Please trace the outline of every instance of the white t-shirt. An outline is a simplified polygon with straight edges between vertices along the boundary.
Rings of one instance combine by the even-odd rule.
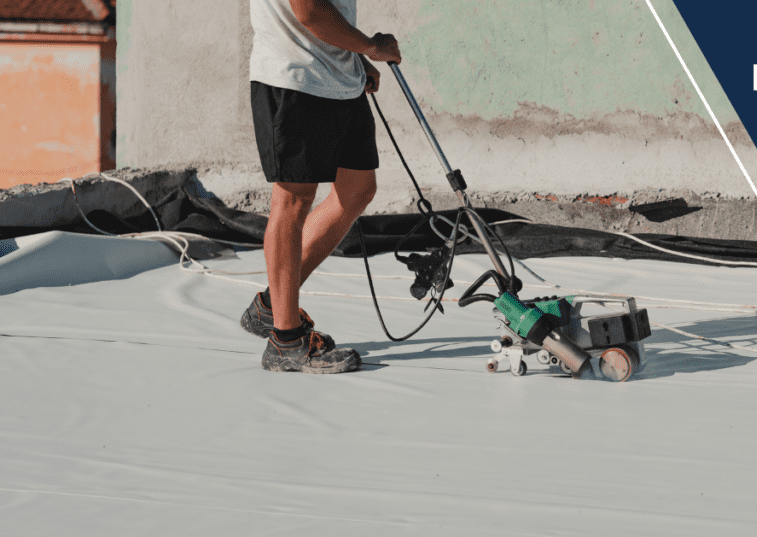
[[[365,89],[366,75],[358,54],[330,45],[320,40],[299,22],[292,11],[289,0],[250,0],[251,23],[254,31],[252,52],[250,58],[250,80],[262,82],[272,86],[300,91],[320,97],[343,100],[359,97]],[[356,0],[328,0],[345,18],[351,25],[356,26]]]

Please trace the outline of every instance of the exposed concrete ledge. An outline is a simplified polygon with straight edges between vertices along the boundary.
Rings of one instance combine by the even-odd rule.
[[[699,194],[686,190],[646,190],[629,194],[568,196],[545,193],[511,192],[478,192],[469,187],[468,194],[475,207],[497,208],[540,223],[597,230],[678,235],[691,237],[738,240],[757,240],[757,201],[753,198],[725,198],[716,193]],[[264,214],[269,212],[271,187],[265,182],[258,166],[237,165],[229,167],[223,166],[173,167],[142,169],[124,169],[106,173],[130,182],[152,205],[173,189],[187,180],[198,180],[204,189],[218,197],[231,208]],[[52,227],[70,224],[80,218],[68,183],[26,185],[0,191],[0,227]],[[77,181],[77,196],[84,212],[101,209],[128,217],[140,214],[145,210],[143,204],[121,185],[98,178]],[[381,188],[365,214],[411,213],[416,211],[417,194],[408,181],[406,185],[392,184],[390,188]],[[438,211],[458,207],[457,199],[445,182],[437,188],[423,188],[424,194]],[[328,193],[328,188],[320,188],[316,201],[321,201]]]
[[[660,190],[636,192],[628,196],[618,195],[600,197],[588,195],[567,197],[536,193],[505,193],[497,194],[468,192],[474,207],[498,208],[536,222],[560,226],[607,231],[623,231],[634,234],[664,234],[703,238],[757,241],[757,202],[753,199],[723,199],[716,196],[701,196],[689,191],[672,191]],[[456,197],[451,194],[436,195],[432,193],[427,196],[437,210],[456,208],[458,204]]]
[[[69,181],[51,184],[23,185],[0,190],[0,227],[52,227],[68,225],[81,218],[76,206],[73,193]],[[76,193],[78,202],[85,214],[95,209],[101,209],[127,217],[138,215],[145,211],[144,205],[132,192],[122,185],[96,177],[91,177],[76,181]],[[194,169],[181,169],[157,168],[147,170],[126,168],[122,170],[103,172],[107,174],[129,182],[151,205],[156,203],[170,191],[196,173]]]
[[[627,197],[619,196],[601,197],[586,195],[577,198],[536,193],[478,193],[469,189],[468,194],[474,207],[498,208],[536,222],[560,226],[607,231],[623,231],[634,234],[664,234],[703,238],[757,241],[757,202],[753,199],[723,199],[716,197],[706,198],[690,192],[661,191],[655,192],[647,191],[637,192]],[[393,198],[380,193],[368,208],[366,214],[410,213],[416,211],[417,193],[409,191],[403,192],[392,192]],[[268,214],[270,202],[270,189],[260,188],[224,200],[226,204],[237,209]],[[424,191],[424,195],[432,204],[435,210],[456,209],[460,204],[454,193]]]
[[[470,186],[467,191],[474,206],[502,209],[533,221],[548,224],[605,231],[625,231],[631,233],[667,234],[704,238],[742,240],[757,240],[757,201],[754,197],[744,198],[727,198],[713,192],[698,194],[690,190],[644,190],[630,193],[599,196],[588,193],[577,195],[559,195],[542,192],[481,192]],[[212,192],[231,208],[264,214],[269,213],[271,188],[264,180],[259,166],[204,167],[198,166],[198,177],[207,190]],[[415,213],[418,196],[408,179],[403,177],[401,182],[391,178],[379,187],[376,197],[366,210],[366,214]],[[444,179],[439,178],[439,188],[422,188],[423,194],[437,210],[455,209],[460,204]],[[328,195],[328,188],[320,188],[316,203]]]

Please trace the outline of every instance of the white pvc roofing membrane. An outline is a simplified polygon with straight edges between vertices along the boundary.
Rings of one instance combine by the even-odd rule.
[[[653,336],[644,341],[648,360],[641,371],[627,383],[573,380],[532,360],[524,378],[511,375],[505,362],[496,374],[485,370],[496,328],[489,303],[460,308],[451,302],[412,340],[392,344],[382,333],[371,303],[366,279],[333,274],[364,274],[362,259],[329,258],[303,289],[352,297],[303,294],[302,303],[319,328],[360,352],[366,365],[359,372],[335,375],[265,372],[259,365],[265,342],[243,331],[238,320],[259,287],[181,271],[171,250],[157,242],[51,233],[2,242],[0,266],[0,536],[171,536],[498,535],[527,536],[757,535],[756,354],[653,327]],[[715,340],[757,350],[757,323],[752,306],[757,304],[757,270],[654,261],[595,258],[526,259],[528,266],[549,281],[590,291],[726,304],[699,309],[649,308],[650,320]],[[390,331],[402,335],[421,321],[422,302],[381,300]],[[485,255],[458,256],[448,297],[457,297],[492,264]],[[246,251],[235,259],[203,261],[207,267],[236,271],[264,271],[262,251]],[[371,258],[373,274],[411,276],[389,253]],[[409,279],[376,281],[379,295],[409,298]],[[529,286],[520,295],[526,298],[554,293]],[[265,285],[265,274],[233,277]],[[516,271],[528,286],[539,282],[522,270]]]

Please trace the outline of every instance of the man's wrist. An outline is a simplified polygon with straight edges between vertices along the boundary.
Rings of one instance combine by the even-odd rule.
[[[374,52],[376,47],[373,42],[372,38],[366,36],[366,40],[363,49],[357,52],[362,56],[367,56]],[[367,61],[367,58],[363,58],[363,59]]]

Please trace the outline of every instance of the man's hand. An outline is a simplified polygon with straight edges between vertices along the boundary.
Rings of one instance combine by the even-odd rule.
[[[381,74],[370,62],[361,55],[360,58],[364,67],[367,77],[367,81],[365,89],[367,94],[369,94],[377,92],[379,88]]]
[[[392,34],[388,34],[376,33],[370,40],[371,44],[365,55],[373,61],[386,62],[392,62],[401,63],[401,56],[397,41]]]

